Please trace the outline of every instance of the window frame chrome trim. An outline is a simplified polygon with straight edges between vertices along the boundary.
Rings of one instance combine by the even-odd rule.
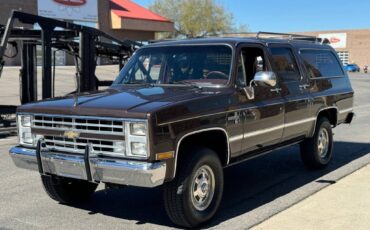
[[[229,43],[215,42],[216,43],[209,42],[207,42],[209,43],[193,43],[186,44],[188,43],[178,44],[160,44],[160,43],[148,45],[143,47],[136,50],[134,54],[142,50],[152,48],[170,47],[187,46],[226,46],[230,48],[231,48],[231,52],[230,69],[228,76],[229,76],[227,83],[223,84],[220,84],[212,86],[201,86],[204,88],[228,88],[231,86],[234,70],[234,65],[236,58],[236,47]],[[114,84],[113,82],[112,86],[121,85],[126,85],[122,83],[120,84]]]
[[[318,80],[336,78],[342,78],[346,77],[346,72],[340,59],[336,51],[329,48],[330,49],[316,48],[299,48],[298,51],[299,57],[302,61],[303,59],[301,52],[303,50],[310,50],[323,51],[327,51],[333,54],[341,69],[343,74],[329,77],[328,76],[316,77],[307,76],[308,79],[311,80]],[[302,62],[303,67],[307,73],[308,71],[305,65]]]

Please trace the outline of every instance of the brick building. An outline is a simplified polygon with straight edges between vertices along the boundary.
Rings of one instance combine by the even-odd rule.
[[[97,5],[97,22],[91,22],[68,20],[70,21],[98,28],[104,32],[118,39],[123,40],[128,39],[138,41],[154,40],[156,32],[172,32],[174,29],[174,24],[168,19],[154,13],[130,0],[85,0],[88,2],[92,2]],[[34,14],[38,14],[38,0],[1,0],[0,15],[0,24],[5,25],[12,10],[18,10]],[[60,65],[67,64],[72,64],[71,61],[73,59],[60,52],[58,60],[61,60]],[[5,59],[7,65],[20,65],[20,58],[18,57],[13,59]],[[57,2],[61,2],[61,0],[44,0],[42,1]],[[18,26],[22,26],[30,28],[30,25],[15,24]],[[68,2],[67,0],[62,1]]]

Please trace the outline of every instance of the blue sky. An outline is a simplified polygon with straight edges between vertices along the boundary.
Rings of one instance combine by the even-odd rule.
[[[234,21],[238,24],[245,24],[249,26],[250,31],[291,32],[322,30],[359,29],[370,28],[370,0],[290,0],[215,0],[220,4],[234,14]],[[153,1],[151,0],[132,0],[140,5],[147,6]]]

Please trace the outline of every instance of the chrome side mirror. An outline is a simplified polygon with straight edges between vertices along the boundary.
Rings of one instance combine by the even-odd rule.
[[[275,87],[277,83],[277,78],[275,73],[270,71],[260,71],[255,74],[254,78],[247,87],[243,88],[244,91],[249,100],[253,100],[255,98],[254,87],[256,85],[261,85],[259,84],[265,85],[272,86],[270,87]]]
[[[268,71],[260,71],[256,73],[253,80],[252,79],[251,84],[255,83],[256,84],[264,84],[273,87],[275,87],[277,83],[277,78],[274,72]]]

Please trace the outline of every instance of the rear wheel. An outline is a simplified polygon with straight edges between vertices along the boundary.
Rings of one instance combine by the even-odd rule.
[[[199,226],[213,217],[219,206],[222,197],[223,189],[223,169],[220,161],[216,153],[209,149],[196,149],[192,151],[184,153],[190,155],[183,158],[181,164],[178,169],[176,178],[171,182],[164,185],[164,200],[166,211],[171,221],[180,226],[190,228]]]
[[[326,117],[322,117],[318,119],[316,126],[314,136],[305,140],[305,141],[301,143],[300,148],[301,146],[301,157],[303,162],[307,168],[314,169],[318,169],[326,167],[330,162],[332,158],[333,142],[333,137],[331,125],[329,121]]]
[[[80,203],[88,200],[95,191],[98,185],[98,184],[91,183],[87,181],[85,181],[74,179],[65,178],[56,176],[48,176],[42,175],[41,178],[44,189],[49,196],[51,198],[61,203],[70,204],[76,203]]]

